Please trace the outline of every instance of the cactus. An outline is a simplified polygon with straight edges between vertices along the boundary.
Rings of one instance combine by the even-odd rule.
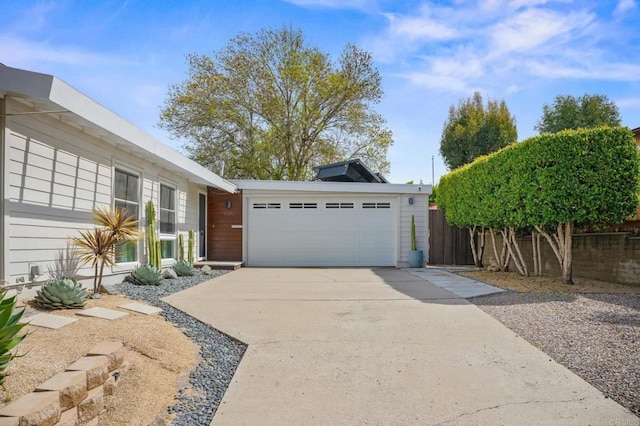
[[[416,241],[416,237],[415,220],[414,215],[412,215],[411,226],[411,249],[412,251],[416,251],[417,250]]]
[[[14,309],[16,304],[16,296],[5,298],[6,294],[6,290],[2,289],[0,292],[0,380],[0,387],[4,388],[5,372],[9,365],[10,361],[19,356],[14,349],[26,336],[26,334],[19,334],[22,328],[26,326],[26,323],[18,324],[18,322],[24,313],[24,309],[14,313]]]
[[[141,265],[132,271],[127,280],[135,284],[142,285],[160,285],[162,281],[162,274],[161,270],[151,265]]]
[[[87,301],[87,293],[77,281],[66,278],[58,278],[47,282],[37,293],[35,300],[38,306],[48,309],[57,309],[80,308],[84,307]]]
[[[189,230],[188,239],[188,254],[187,259],[190,264],[194,264],[194,255],[195,235],[195,231],[193,230]]]
[[[195,274],[195,270],[192,265],[189,262],[182,260],[174,264],[173,268],[175,272],[176,272],[178,276],[192,276]]]
[[[179,234],[178,240],[179,244],[179,260],[182,261],[184,260],[184,238],[183,234]]]
[[[149,200],[146,206],[146,234],[148,254],[148,263],[158,269],[160,268],[160,252],[159,243],[157,236],[155,220],[156,216],[153,202]]]

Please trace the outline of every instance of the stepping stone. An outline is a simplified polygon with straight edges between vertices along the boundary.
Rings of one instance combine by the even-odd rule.
[[[18,323],[29,323],[29,325],[52,329],[57,329],[74,322],[78,320],[78,319],[71,318],[62,316],[43,313],[41,313],[28,317],[22,317]]]
[[[93,317],[110,320],[114,320],[123,317],[129,314],[123,312],[105,308],[95,307],[83,311],[77,312],[78,315],[85,316]]]
[[[157,314],[162,311],[162,309],[155,307],[143,304],[137,303],[130,303],[128,304],[120,305],[117,307],[122,308],[147,315],[152,315]]]

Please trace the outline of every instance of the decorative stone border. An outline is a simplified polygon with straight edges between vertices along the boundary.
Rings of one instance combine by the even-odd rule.
[[[35,391],[22,397],[0,409],[0,426],[17,426],[21,425],[40,426],[59,426],[98,425],[98,415],[105,411],[104,397],[115,394],[118,380],[128,371],[128,364],[125,360],[126,350],[121,342],[103,342],[93,347],[86,355],[67,367],[66,371],[60,373],[38,386]]]

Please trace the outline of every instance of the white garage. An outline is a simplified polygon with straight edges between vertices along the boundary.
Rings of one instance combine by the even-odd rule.
[[[405,266],[410,245],[410,231],[411,215],[415,215],[418,247],[427,252],[428,231],[427,224],[428,194],[430,187],[421,185],[404,185],[372,183],[317,182],[249,181],[233,181],[243,192],[243,258],[247,266],[287,266],[310,267],[335,266]]]

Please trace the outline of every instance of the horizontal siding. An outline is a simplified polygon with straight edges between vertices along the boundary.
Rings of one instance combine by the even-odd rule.
[[[399,261],[403,266],[408,260],[409,253],[411,246],[411,219],[413,214],[415,218],[416,234],[416,240],[417,250],[423,250],[425,262],[428,257],[428,194],[403,194],[400,198],[400,204],[401,208],[399,225],[400,243],[400,256]],[[408,200],[411,196],[414,200],[414,204],[410,205]]]
[[[132,157],[130,153],[118,152],[113,145],[84,133],[77,129],[43,115],[15,116],[6,120],[7,129],[9,187],[7,212],[10,216],[7,228],[9,269],[6,273],[6,279],[13,283],[19,278],[29,281],[29,269],[31,265],[40,265],[44,271],[53,265],[56,253],[65,248],[69,237],[79,236],[79,230],[93,227],[92,208],[112,205],[112,167],[121,167],[141,176],[140,228],[144,227],[144,204],[151,198],[158,210],[158,181],[168,180],[176,186],[178,231],[185,234],[185,257],[189,229],[197,229],[198,186],[182,178],[171,175],[144,159]],[[12,111],[27,111],[26,107],[8,99]],[[143,240],[139,245],[139,261],[147,262]],[[85,265],[80,271],[81,275],[92,276],[93,270]],[[107,270],[105,277],[113,271]]]

